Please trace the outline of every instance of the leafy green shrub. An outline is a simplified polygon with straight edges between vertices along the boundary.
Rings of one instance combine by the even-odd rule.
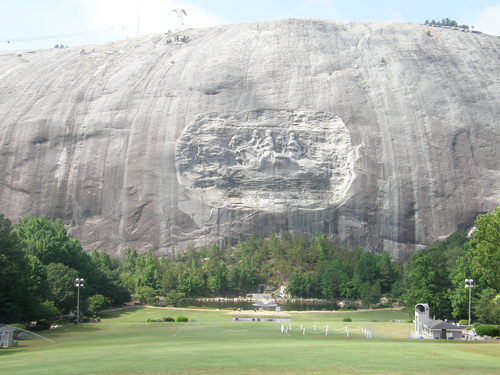
[[[499,329],[497,326],[491,325],[480,325],[475,328],[475,330],[477,335],[482,336],[490,336],[494,337],[499,336]]]
[[[144,304],[154,304],[157,300],[156,296],[157,292],[152,288],[147,286],[143,286],[138,289],[136,294],[132,295],[134,302],[138,302]]]
[[[462,319],[464,320],[459,320],[459,325],[463,326],[467,326],[468,324],[468,320]]]
[[[53,302],[49,301],[45,301],[41,303],[40,303],[37,309],[37,315],[39,319],[48,320],[46,321],[53,320],[58,315],[58,311]]]
[[[166,303],[169,305],[177,306],[177,304],[185,298],[185,294],[181,292],[173,291],[169,291],[166,295]]]
[[[95,314],[109,306],[109,302],[107,298],[104,296],[100,294],[96,294],[91,296],[87,298],[86,307],[87,305],[86,312],[89,315],[95,315]]]
[[[183,316],[179,316],[176,318],[176,322],[188,322],[188,317]]]
[[[162,319],[149,318],[148,317],[147,322],[162,322]]]
[[[352,322],[352,319],[349,317],[345,317],[344,319],[343,317],[343,322]]]
[[[162,320],[164,322],[174,322],[175,320],[174,318],[170,317],[163,317]]]

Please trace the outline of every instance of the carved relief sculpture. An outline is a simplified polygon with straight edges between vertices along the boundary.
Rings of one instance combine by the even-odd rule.
[[[282,209],[286,207],[313,207],[321,205],[326,201],[335,204],[343,199],[353,177],[353,154],[348,130],[339,117],[330,114],[304,111],[263,110],[251,112],[211,113],[200,117],[186,129],[177,146],[176,160],[179,182],[186,187],[194,199],[202,199],[213,207],[231,205],[268,210]],[[301,199],[292,199],[296,194]]]

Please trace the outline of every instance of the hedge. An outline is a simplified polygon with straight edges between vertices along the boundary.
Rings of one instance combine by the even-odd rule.
[[[475,328],[475,330],[476,334],[480,336],[489,336],[494,337],[499,336],[499,329],[497,326],[491,325],[480,325]]]

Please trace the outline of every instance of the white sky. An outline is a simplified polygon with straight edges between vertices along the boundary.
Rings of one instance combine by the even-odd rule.
[[[185,27],[190,28],[206,27],[219,24],[249,22],[293,17],[298,18],[320,18],[349,21],[396,21],[422,23],[427,19],[439,20],[446,17],[473,26],[478,30],[495,35],[500,35],[500,0],[359,0],[259,0],[247,1],[225,0],[0,0],[0,49],[52,48],[56,43],[73,46],[122,39],[140,34],[160,33],[178,28],[178,18],[172,9],[183,9],[188,13],[184,19]]]

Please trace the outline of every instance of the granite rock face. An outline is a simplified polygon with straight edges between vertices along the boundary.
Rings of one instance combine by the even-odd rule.
[[[402,256],[458,229],[466,229],[477,214],[494,209],[500,202],[500,41],[499,37],[435,28],[399,23],[351,23],[294,19],[191,30],[81,48],[10,52],[0,52],[0,211],[13,220],[28,214],[63,218],[71,231],[88,249],[97,248],[119,256],[127,247],[154,251],[159,255],[256,234],[285,231],[301,233],[322,232],[335,239]]]

